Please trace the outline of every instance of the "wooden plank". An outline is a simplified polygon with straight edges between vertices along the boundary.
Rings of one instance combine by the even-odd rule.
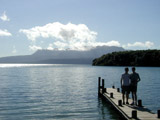
[[[100,92],[103,96],[104,97],[111,103],[114,108],[116,108],[123,117],[128,120],[135,120],[132,117],[132,111],[135,110],[137,111],[137,118],[140,120],[160,120],[160,119],[157,118],[157,114],[153,113],[148,109],[144,107],[133,106],[125,104],[126,105],[119,106],[118,104],[118,100],[121,100],[122,98],[122,94],[119,92],[117,92],[117,89],[109,88],[107,88],[107,93],[106,91],[103,95],[102,93],[102,89],[101,88]],[[113,93],[113,98],[110,97],[110,93]],[[131,101],[133,100],[129,99],[129,103],[133,102]]]

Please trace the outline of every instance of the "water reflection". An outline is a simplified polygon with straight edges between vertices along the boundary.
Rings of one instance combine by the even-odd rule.
[[[104,98],[98,97],[98,102],[99,114],[101,114],[101,118],[99,119],[104,120],[121,120],[120,116],[119,115],[113,108]]]
[[[14,119],[18,120],[25,119],[77,119],[75,120],[88,119],[95,120],[99,119],[101,120],[105,119],[110,120],[116,120],[120,118],[115,112],[110,105],[100,98],[97,99],[97,90],[98,84],[97,78],[100,76],[105,79],[106,87],[111,87],[114,81],[116,87],[119,86],[120,81],[120,77],[123,72],[124,67],[95,67],[88,65],[51,65],[49,66],[38,66],[16,67],[6,67],[0,68],[0,106],[0,119]],[[160,68],[137,68],[137,72],[141,75],[142,80],[139,85],[139,97],[143,97],[143,105],[148,105],[148,107],[154,109],[159,107],[159,96],[157,96],[158,91],[160,90],[159,86],[160,84],[159,80],[160,78],[159,74]]]

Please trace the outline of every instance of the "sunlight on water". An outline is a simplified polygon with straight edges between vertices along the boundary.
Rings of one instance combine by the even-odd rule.
[[[110,87],[114,84],[116,87],[120,87],[120,79],[121,75],[124,71],[124,67],[102,67],[87,65],[62,65],[30,64],[1,64],[0,71],[0,119],[12,119],[16,120],[39,119],[60,119],[79,120],[83,119],[98,120],[96,119],[105,120],[118,120],[119,117],[106,102],[98,98],[97,92],[98,82],[98,77],[101,77],[105,79],[105,87]],[[136,69],[140,75],[141,80],[138,86],[138,98],[143,99],[143,105],[155,112],[160,106],[159,102],[160,96],[157,95],[160,90],[159,85],[160,87],[160,78],[159,73],[160,69],[159,67],[155,68],[146,68],[140,67]]]
[[[0,68],[4,68],[17,67],[24,67],[37,66],[54,66],[54,64],[0,64]]]

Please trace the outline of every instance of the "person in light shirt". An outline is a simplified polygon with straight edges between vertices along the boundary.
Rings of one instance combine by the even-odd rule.
[[[128,68],[125,68],[125,72],[126,73],[122,74],[121,79],[121,84],[122,92],[122,96],[123,104],[125,104],[125,94],[126,96],[126,104],[129,104],[128,100],[130,91],[130,75],[128,74],[129,70]]]

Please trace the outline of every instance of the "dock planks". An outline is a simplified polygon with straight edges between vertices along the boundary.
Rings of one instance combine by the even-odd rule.
[[[144,107],[133,106],[125,104],[126,105],[119,106],[118,104],[118,100],[121,100],[122,98],[122,93],[118,92],[117,93],[117,89],[111,88],[106,88],[106,90],[102,95],[102,89],[104,88],[100,88],[100,93],[103,97],[107,99],[107,100],[121,115],[127,120],[134,120],[136,119],[132,118],[132,113],[133,109],[135,111],[136,109],[137,113],[137,119],[140,120],[160,120],[158,117],[157,119],[157,114],[153,113],[148,109]],[[110,93],[113,93],[113,98],[110,97]],[[129,99],[129,103],[133,102],[131,101],[133,100]]]

